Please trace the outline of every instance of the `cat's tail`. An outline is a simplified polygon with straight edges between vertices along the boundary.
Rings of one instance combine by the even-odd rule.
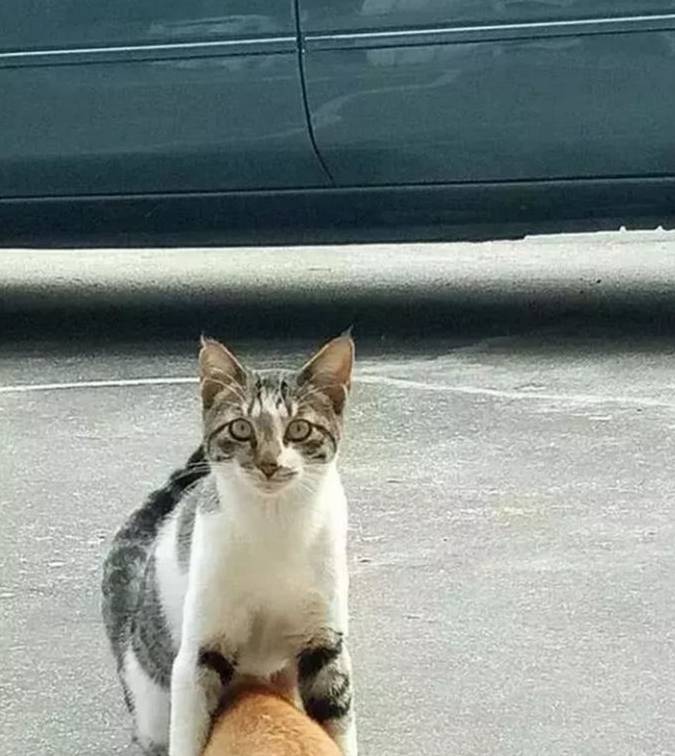
[[[184,467],[175,471],[163,487],[152,492],[144,504],[133,513],[117,533],[114,540],[154,541],[160,526],[166,518],[175,508],[188,488],[208,474],[210,468],[202,445],[191,455]]]
[[[160,527],[167,517],[173,512],[188,488],[209,473],[209,466],[201,445],[191,456],[185,466],[172,474],[166,485],[152,493],[141,507],[134,511],[115,535],[103,568],[101,609],[107,633],[116,657],[119,662],[131,629],[133,617],[137,606],[147,562]]]

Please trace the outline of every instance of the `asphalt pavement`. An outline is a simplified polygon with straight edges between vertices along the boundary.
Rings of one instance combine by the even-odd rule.
[[[675,536],[673,455],[675,451],[675,233],[618,233],[477,244],[375,246],[307,249],[0,251],[0,751],[6,756],[108,756],[135,753],[99,614],[98,596],[101,562],[113,530],[193,449],[199,438],[199,408],[195,378],[197,340],[202,330],[227,342],[254,366],[298,365],[317,344],[353,323],[359,356],[342,467],[351,507],[352,640],[362,756],[630,756],[675,754]]]

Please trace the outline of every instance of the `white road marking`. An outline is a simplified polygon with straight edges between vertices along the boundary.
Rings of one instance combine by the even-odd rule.
[[[357,383],[381,385],[418,390],[478,396],[484,396],[517,401],[541,401],[587,405],[621,405],[675,409],[675,402],[641,396],[578,394],[557,394],[527,391],[502,390],[482,387],[423,382],[387,376],[362,374],[353,380]],[[35,384],[24,384],[0,386],[0,394],[21,393],[96,388],[135,387],[142,386],[165,385],[198,384],[198,379],[194,377],[162,377]]]
[[[198,378],[190,377],[161,377],[153,378],[119,379],[91,381],[36,384],[25,384],[0,386],[0,393],[25,393],[45,391],[90,388],[123,387],[132,386],[194,384],[198,382]]]
[[[643,407],[655,407],[675,409],[675,402],[641,396],[576,394],[555,394],[527,391],[514,391],[468,386],[462,386],[422,382],[385,376],[367,375],[361,375],[356,381],[363,383],[388,385],[396,387],[430,391],[494,397],[502,399],[528,401],[536,400],[588,405],[625,405]]]

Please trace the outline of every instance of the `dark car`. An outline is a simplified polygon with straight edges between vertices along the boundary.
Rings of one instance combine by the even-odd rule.
[[[517,234],[540,226],[668,225],[675,211],[675,4],[664,0],[138,0],[4,0],[0,7],[0,238],[6,243],[57,235],[190,233],[232,242],[254,238],[417,237],[437,238],[510,229]]]

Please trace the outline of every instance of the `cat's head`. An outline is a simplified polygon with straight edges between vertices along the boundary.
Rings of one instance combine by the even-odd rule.
[[[350,388],[355,346],[350,335],[345,334],[329,342],[297,371],[256,371],[246,368],[222,343],[203,338],[199,358],[203,415],[205,453],[215,473],[227,479],[237,478],[261,493],[274,495],[296,485],[306,489],[321,478],[335,458],[339,447],[346,401]]]

